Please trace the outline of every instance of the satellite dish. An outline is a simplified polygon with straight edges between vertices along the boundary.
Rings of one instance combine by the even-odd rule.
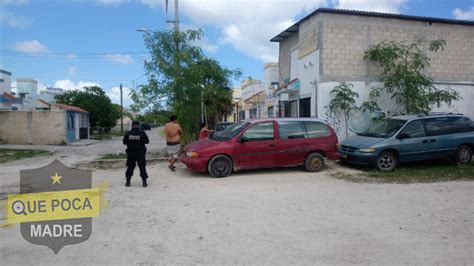
[[[382,118],[386,115],[383,112],[379,111],[373,112],[369,112],[363,111],[359,108],[354,108],[349,111],[348,128],[351,132],[358,133],[365,131],[368,128],[377,120]]]

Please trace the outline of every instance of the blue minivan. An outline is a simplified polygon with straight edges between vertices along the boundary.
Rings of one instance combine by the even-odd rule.
[[[472,151],[474,148],[474,122],[462,114],[437,114],[405,115],[393,117],[377,121],[365,131],[348,138],[341,143],[339,147],[342,162],[347,163],[376,165],[379,170],[386,171],[391,171],[401,162],[435,159],[450,157],[459,163],[466,164],[470,162],[472,158]]]

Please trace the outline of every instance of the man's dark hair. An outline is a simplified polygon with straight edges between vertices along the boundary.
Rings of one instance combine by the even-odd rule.
[[[200,125],[200,129],[204,128],[207,124],[206,122],[201,122]]]
[[[176,121],[177,120],[177,116],[176,115],[173,115],[170,117],[170,121]]]
[[[140,122],[136,121],[133,121],[132,123],[132,127],[139,127],[140,126]]]

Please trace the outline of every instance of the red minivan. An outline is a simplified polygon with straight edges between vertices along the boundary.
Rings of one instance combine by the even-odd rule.
[[[309,172],[316,172],[323,168],[325,158],[332,160],[340,159],[337,151],[338,141],[337,136],[332,128],[321,120],[312,118],[272,118],[241,121],[230,126],[221,132],[217,132],[207,139],[203,139],[189,144],[185,147],[180,159],[190,170],[198,172],[209,172],[212,177],[227,177],[234,171],[261,168],[287,167],[304,165]]]

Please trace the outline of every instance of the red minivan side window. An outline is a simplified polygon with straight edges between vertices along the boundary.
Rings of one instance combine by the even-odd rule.
[[[302,121],[278,121],[279,132],[279,136],[281,140],[296,139],[306,138],[307,136],[305,127]]]
[[[262,123],[256,124],[247,129],[243,136],[247,141],[254,141],[273,140],[274,138],[274,126],[273,122],[266,122]]]
[[[308,136],[308,138],[327,137],[331,135],[331,133],[329,129],[324,123],[311,121],[306,121],[304,122]]]

